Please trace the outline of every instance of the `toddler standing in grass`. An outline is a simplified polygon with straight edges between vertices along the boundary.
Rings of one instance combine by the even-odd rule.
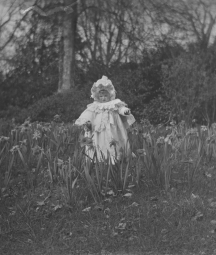
[[[126,104],[119,99],[115,99],[116,95],[116,92],[112,83],[106,76],[104,76],[92,85],[91,92],[91,96],[94,100],[94,102],[88,105],[86,110],[82,113],[75,123],[77,125],[85,127],[85,136],[88,141],[92,141],[92,146],[88,145],[86,147],[86,154],[92,159],[96,152],[97,157],[99,161],[103,161],[105,159],[110,156],[112,162],[121,159],[123,155],[129,156],[131,152],[129,143],[128,139],[127,128],[135,122],[135,118],[134,118]]]

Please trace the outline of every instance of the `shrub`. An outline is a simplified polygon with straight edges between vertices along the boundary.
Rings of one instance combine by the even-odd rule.
[[[8,120],[1,118],[0,119],[0,136],[7,136],[5,137],[9,136],[9,135],[11,131],[14,126],[13,120]]]
[[[16,122],[23,122],[26,118],[30,117],[32,121],[51,121],[55,115],[60,115],[62,121],[66,122],[70,122],[79,117],[80,113],[86,108],[86,106],[90,101],[87,96],[83,91],[79,91],[74,89],[63,93],[57,93],[49,97],[40,100],[26,109],[21,110],[19,114],[15,116]]]
[[[171,110],[172,108],[170,102],[165,98],[161,96],[158,96],[158,97],[152,100],[151,101],[149,104],[145,104],[143,107],[143,110],[139,112],[139,116],[140,115],[142,119],[147,119],[149,120],[151,124],[155,124],[164,123],[168,122],[173,117],[171,114]]]
[[[206,109],[210,101],[216,98],[216,87],[215,89],[216,76],[214,72],[208,68],[208,59],[204,58],[203,54],[197,55],[199,54],[184,54],[181,56],[170,61],[168,65],[164,65],[163,70],[163,89],[166,96],[170,101],[172,108],[172,113],[177,116],[179,121],[184,120],[188,122],[194,118],[199,117],[200,121],[204,118],[209,122],[212,117],[210,114],[211,110]]]

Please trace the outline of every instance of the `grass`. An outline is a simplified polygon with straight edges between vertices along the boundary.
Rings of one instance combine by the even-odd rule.
[[[6,255],[13,254],[60,254],[64,255],[69,254],[213,254],[216,249],[216,218],[215,213],[216,209],[215,196],[216,188],[215,183],[216,179],[215,164],[204,166],[208,172],[208,176],[203,176],[203,168],[197,176],[191,192],[188,192],[188,186],[183,183],[175,183],[168,193],[154,186],[142,179],[140,188],[132,187],[132,197],[107,195],[100,204],[96,204],[83,187],[82,199],[74,206],[70,206],[64,202],[65,196],[64,190],[59,185],[55,185],[52,190],[48,187],[45,173],[40,183],[35,191],[23,190],[24,185],[20,179],[14,180],[13,188],[2,194],[1,199],[1,228],[0,243],[1,253]]]
[[[10,255],[41,254],[47,255],[92,254],[173,254],[216,254],[216,184],[215,149],[214,144],[215,130],[188,129],[184,126],[173,126],[168,130],[146,126],[140,132],[136,127],[131,134],[132,148],[137,157],[129,163],[120,163],[114,167],[97,163],[88,165],[83,164],[82,153],[78,147],[78,140],[77,131],[70,127],[55,124],[31,124],[27,122],[21,126],[22,132],[18,127],[10,137],[1,137],[0,184],[0,254]]]

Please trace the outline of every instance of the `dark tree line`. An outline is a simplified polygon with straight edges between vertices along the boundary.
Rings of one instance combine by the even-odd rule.
[[[112,0],[108,1],[98,0],[80,1],[70,0],[33,0],[21,2],[13,10],[14,4],[8,8],[8,21],[1,23],[1,31],[7,34],[0,48],[2,59],[9,67],[9,72],[1,74],[1,109],[7,110],[9,106],[25,108],[41,99],[51,95],[56,92],[61,92],[73,89],[82,89],[87,98],[89,88],[94,81],[104,75],[111,77],[116,85],[119,95],[128,100],[135,111],[142,115],[147,114],[146,106],[148,105],[148,112],[155,111],[154,107],[158,107],[158,100],[163,103],[167,101],[175,103],[168,99],[179,91],[171,92],[169,85],[173,76],[177,88],[186,86],[189,90],[189,83],[182,84],[179,77],[184,70],[177,70],[182,62],[198,61],[199,57],[206,55],[213,57],[209,52],[214,54],[214,31],[216,22],[215,11],[216,5],[215,1],[199,0],[166,0],[162,2],[153,0]],[[199,68],[204,72],[208,65],[209,69],[206,75],[213,78],[214,73],[209,60],[199,63],[204,65],[192,71],[198,72]],[[14,12],[19,13],[18,21],[11,31],[7,31],[5,25],[12,19]],[[13,57],[9,59],[2,54],[9,44],[13,45],[14,53]],[[190,116],[194,116],[195,109],[202,103],[208,108],[204,103],[206,99],[198,96],[194,99],[197,105],[191,111]],[[198,94],[202,90],[197,88],[208,81],[200,78],[201,82],[198,87],[196,79],[191,82]],[[183,106],[179,105],[180,110],[176,108],[177,112],[187,108],[188,97]],[[188,60],[184,57],[184,53],[191,54],[195,57]],[[214,92],[210,87],[207,91],[214,96]],[[164,105],[167,112],[168,107]],[[168,65],[168,69],[163,68]]]

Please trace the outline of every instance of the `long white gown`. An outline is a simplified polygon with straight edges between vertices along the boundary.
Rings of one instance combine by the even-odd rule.
[[[93,143],[93,148],[86,146],[86,152],[91,159],[96,151],[98,160],[101,161],[107,158],[109,154],[113,163],[117,159],[121,158],[122,154],[129,155],[130,153],[130,147],[128,139],[127,131],[128,127],[134,123],[135,119],[132,114],[128,115],[123,114],[127,108],[125,103],[118,99],[113,100],[108,102],[102,103],[96,101],[88,105],[87,108],[80,116],[76,121],[75,124],[80,126],[84,124],[88,121],[90,121],[92,125],[92,132],[86,132],[85,136],[92,137]]]

